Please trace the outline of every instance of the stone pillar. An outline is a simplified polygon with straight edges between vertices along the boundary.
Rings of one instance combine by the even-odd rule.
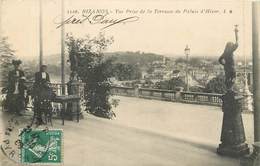
[[[182,87],[176,87],[175,90],[176,91],[175,96],[175,100],[179,102],[180,102],[182,98],[181,93],[181,91],[182,93],[184,88]]]
[[[139,98],[137,97],[139,97],[139,90],[140,86],[138,85],[136,86],[135,87],[135,97]]]
[[[251,155],[241,159],[240,165],[243,166],[259,166],[260,164],[260,78],[259,74],[260,68],[260,52],[259,41],[260,37],[259,35],[260,21],[259,23],[260,15],[260,3],[259,1],[256,1],[252,2],[252,33],[253,63],[253,86],[254,112],[254,139],[255,143],[253,145],[253,152]]]
[[[217,149],[217,153],[221,155],[224,155],[236,157],[245,156],[243,155],[249,154],[249,150],[250,152],[248,145],[244,142],[246,141],[244,129],[241,112],[242,112],[242,101],[243,97],[241,96],[236,95],[236,93],[231,90],[229,90],[226,94],[222,96],[223,105],[222,106],[223,115],[223,119],[221,135],[221,143]]]
[[[76,101],[78,102],[72,102],[68,103],[67,107],[67,111],[65,113],[65,118],[69,120],[76,120],[77,118],[77,116],[79,116],[79,119],[83,119],[83,116],[80,104],[80,101]],[[76,95],[80,96],[80,89],[81,83],[76,80],[73,80],[68,82],[68,95]],[[78,113],[79,115],[77,115]]]
[[[258,1],[254,1],[253,4],[253,26],[253,51],[253,81],[254,91],[253,89],[254,97],[254,136],[255,142],[260,142],[260,78],[259,74],[260,68],[260,50],[259,41],[260,37],[259,32],[260,24],[259,20],[260,18],[260,2]]]

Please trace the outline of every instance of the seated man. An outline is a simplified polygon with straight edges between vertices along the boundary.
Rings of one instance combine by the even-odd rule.
[[[50,118],[51,112],[52,111],[51,102],[53,95],[54,95],[51,87],[50,86],[50,79],[49,74],[45,71],[47,70],[47,66],[46,65],[42,65],[40,68],[40,71],[35,73],[35,82],[33,88],[34,107],[34,109],[36,117],[36,123],[39,125],[43,124],[44,122],[42,118],[43,113],[45,116],[45,118]]]
[[[35,73],[35,84],[42,85],[40,84],[45,84],[46,82],[50,83],[50,79],[49,74],[45,71],[47,70],[47,66],[46,65],[42,65],[40,68],[40,71]]]

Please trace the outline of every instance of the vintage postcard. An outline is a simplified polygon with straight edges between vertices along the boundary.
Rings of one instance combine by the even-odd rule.
[[[127,0],[123,1],[117,0],[0,0],[0,58],[1,62],[0,75],[1,103],[0,112],[0,165],[54,165],[77,166],[237,166],[257,166],[260,160],[260,107],[259,103],[260,93],[260,51],[259,47],[260,15],[260,2],[245,0],[159,0]]]

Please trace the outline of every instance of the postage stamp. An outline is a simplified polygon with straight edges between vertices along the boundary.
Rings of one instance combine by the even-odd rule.
[[[63,131],[60,129],[51,129],[45,128],[47,129],[24,129],[20,131],[20,136],[21,140],[20,145],[21,146],[20,151],[21,156],[20,154],[21,163],[26,164],[62,164],[63,158]]]

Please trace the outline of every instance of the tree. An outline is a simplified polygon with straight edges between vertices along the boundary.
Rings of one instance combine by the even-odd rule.
[[[185,82],[180,78],[178,76],[177,78],[173,78],[169,80],[163,81],[158,82],[156,86],[158,87],[156,88],[170,90],[175,90],[176,87],[186,87],[186,86]]]
[[[84,98],[86,102],[86,111],[94,115],[101,117],[109,118],[113,118],[115,115],[111,109],[111,105],[109,102],[109,98],[111,94],[110,91],[111,87],[110,83],[108,79],[111,75],[108,69],[112,64],[111,60],[105,60],[104,57],[103,51],[113,42],[113,38],[106,38],[103,34],[99,34],[97,37],[91,38],[88,35],[84,38],[75,38],[70,34],[67,35],[66,43],[68,50],[69,55],[77,56],[78,62],[76,72],[79,78],[85,83],[84,94],[85,94]]]
[[[138,66],[136,65],[120,63],[116,63],[115,65],[114,63],[112,68],[113,76],[117,78],[117,79],[121,81],[126,80],[133,80],[140,79],[141,77],[141,72]]]
[[[1,86],[5,87],[6,86],[6,82],[8,78],[8,74],[11,69],[12,65],[12,61],[15,57],[14,52],[15,51],[10,48],[11,47],[9,43],[6,41],[9,40],[5,37],[1,37],[3,38],[0,38],[0,66],[1,64],[0,69]]]
[[[151,65],[150,65],[147,70],[146,72],[149,74],[152,74],[154,71],[154,67]]]
[[[205,92],[210,93],[218,93],[222,94],[226,92],[227,88],[226,90],[225,81],[225,77],[223,75],[219,75],[215,77],[208,82],[205,89]]]

